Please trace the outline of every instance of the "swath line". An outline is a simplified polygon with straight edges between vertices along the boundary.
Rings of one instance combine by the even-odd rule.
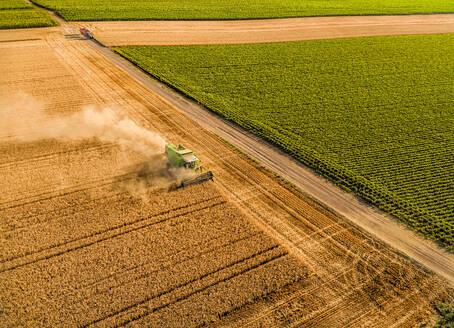
[[[126,231],[115,233],[113,235],[106,237],[81,245],[61,251],[59,251],[53,254],[47,255],[31,261],[16,265],[6,269],[0,270],[0,273],[9,271],[31,264],[35,263],[52,258],[57,256],[93,245],[131,232],[139,230],[158,224],[168,221],[175,218],[183,217],[188,214],[200,211],[218,206],[227,202],[223,200],[217,203],[208,205],[197,209],[185,212],[157,221],[134,228],[132,228]],[[57,245],[47,249],[41,250],[22,256],[0,262],[1,263],[7,263],[15,259],[20,258],[47,250],[62,246],[79,240],[91,238],[95,236],[100,235],[106,232],[117,230],[136,223],[148,220],[157,216],[152,216],[150,217],[144,218],[128,224],[126,224],[102,231],[89,236],[84,237],[65,243],[61,245]],[[174,210],[169,210],[167,212],[171,212]],[[165,215],[166,214],[158,215],[160,216]]]
[[[101,318],[92,321],[82,326],[83,327],[88,327],[134,308],[151,300],[162,296],[192,283],[229,268],[252,259],[262,254],[264,254],[280,247],[279,245],[275,245],[245,258],[236,261],[226,266],[204,274],[196,278],[150,297],[148,297],[139,302],[132,304]],[[137,320],[149,314],[157,311],[171,304],[176,303],[193,295],[234,277],[245,273],[265,264],[289,254],[286,250],[282,248],[282,253],[281,253],[259,263],[233,274],[228,277],[206,286],[168,303],[159,306],[153,309],[151,312],[136,316],[116,326],[123,326],[129,323]]]

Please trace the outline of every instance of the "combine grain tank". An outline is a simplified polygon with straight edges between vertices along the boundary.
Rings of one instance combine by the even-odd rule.
[[[203,172],[203,168],[200,161],[192,151],[186,148],[181,145],[176,146],[172,144],[167,144],[165,148],[165,154],[169,162],[168,167],[178,168],[182,168],[193,171],[197,175],[183,180],[177,187],[184,187],[190,185],[200,183],[209,180],[213,180],[213,174],[211,171]]]
[[[93,34],[87,29],[82,27],[81,29],[80,27],[80,33],[86,37],[90,39],[93,39]]]

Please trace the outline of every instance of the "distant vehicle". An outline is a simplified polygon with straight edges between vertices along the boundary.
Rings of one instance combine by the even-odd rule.
[[[168,160],[168,168],[172,167],[175,168],[183,168],[194,172],[198,175],[183,180],[177,187],[184,187],[190,185],[200,183],[209,180],[213,180],[213,175],[212,171],[202,172],[203,168],[200,161],[192,151],[188,149],[181,145],[176,146],[172,144],[167,144],[165,147],[165,154]]]
[[[93,35],[92,32],[87,29],[82,27],[81,29],[80,27],[80,33],[86,37],[90,39],[93,39]]]

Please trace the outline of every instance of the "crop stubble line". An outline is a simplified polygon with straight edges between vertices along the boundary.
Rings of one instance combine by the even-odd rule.
[[[216,203],[207,205],[195,210],[193,210],[179,214],[157,221],[132,228],[128,230],[115,233],[107,237],[100,238],[97,240],[84,244],[80,245],[64,250],[36,259],[4,269],[0,269],[0,273],[13,270],[17,268],[62,255],[69,252],[84,248],[128,233],[142,229],[174,219],[179,219],[184,218],[185,215],[196,212],[212,208],[220,205],[226,203],[225,199]],[[7,263],[21,258],[39,253],[85,239],[89,239],[99,235],[105,234],[117,230],[148,220],[152,218],[156,218],[156,216],[152,216],[119,226],[110,228],[100,232],[97,232],[91,235],[82,237],[54,246],[39,250],[23,255],[0,261],[1,264]],[[220,197],[215,197],[209,200],[211,200]],[[157,216],[162,216],[166,214],[162,214]],[[167,213],[173,211],[166,211]]]
[[[298,211],[290,208],[270,191],[265,189],[259,184],[254,181],[251,177],[247,176],[240,171],[236,170],[236,174],[242,176],[242,178],[250,184],[255,185],[261,194],[266,196],[269,200],[278,206],[291,216],[296,220],[306,222],[306,225],[312,227],[313,232],[319,232],[323,233],[317,226],[306,218],[305,215],[301,215]],[[299,249],[300,248],[296,246],[304,240],[301,240],[301,236],[307,237],[307,235],[294,225],[292,225],[290,230],[291,236],[299,240],[296,242],[292,241],[292,243],[295,247]],[[354,254],[349,249],[342,245],[337,242],[336,243],[348,253]],[[262,216],[264,221],[268,223],[268,227],[270,224],[269,220]],[[234,169],[237,169],[231,165],[226,163],[225,165]],[[325,237],[329,237],[330,235],[325,233]],[[338,228],[341,228],[340,224]],[[346,228],[342,226],[342,229]]]
[[[121,176],[113,176],[105,178],[95,179],[87,182],[74,185],[70,187],[57,190],[53,189],[50,191],[30,197],[25,197],[20,199],[16,199],[1,203],[0,205],[3,205],[25,200],[29,200],[31,198],[35,198],[34,200],[17,204],[12,205],[0,208],[0,211],[14,208],[39,202],[45,200],[50,200],[56,197],[64,196],[72,193],[84,191],[97,188],[97,187],[111,185],[115,184],[119,182],[127,180],[128,178],[121,180],[117,180],[117,177],[122,177]]]
[[[360,258],[361,257],[357,257],[357,259],[364,262],[364,264],[373,269],[375,269],[374,267],[369,265],[368,261]],[[391,262],[392,261],[397,264],[400,265],[401,265],[401,264],[397,262],[396,263],[394,258],[391,258]],[[332,239],[332,235],[327,235],[326,237],[330,239]],[[317,231],[313,232],[316,233],[317,233]],[[353,253],[353,254],[357,255],[354,253]]]
[[[304,327],[318,327],[321,320],[327,317],[333,317],[339,312],[338,308],[341,304],[341,301],[351,295],[357,294],[361,297],[364,298],[371,297],[361,289],[356,287],[351,291],[347,291],[347,295],[343,296],[341,300],[330,303],[331,309],[325,309],[322,311],[315,311],[318,313],[311,314],[310,317],[315,317],[311,320],[313,321],[313,325],[309,326],[305,323]],[[423,292],[422,287],[409,295],[405,295],[405,297],[402,297],[403,292],[398,292],[392,297],[390,297],[381,304],[377,304],[377,308],[368,310],[369,311],[362,314],[355,319],[358,321],[372,311],[377,309],[387,316],[388,312],[383,310],[384,305],[389,304],[392,308],[396,308],[398,304],[404,303],[408,302],[411,297],[417,294],[421,294]],[[303,318],[293,323],[288,327],[296,327],[303,322]],[[352,307],[345,303],[344,310],[347,306],[349,310]],[[373,278],[383,276],[380,274],[378,274]],[[387,327],[396,326],[397,324],[393,325],[387,325]],[[355,309],[358,309],[357,303],[355,303]],[[400,320],[406,320],[405,315]],[[368,282],[375,283],[375,279]],[[425,286],[427,282],[423,281],[423,285]],[[406,313],[409,309],[405,309]],[[351,325],[355,322],[350,322]],[[396,288],[393,286],[391,287],[394,289]],[[382,286],[386,286],[383,283]],[[404,312],[404,309],[400,310]],[[318,316],[321,319],[317,319]],[[380,323],[383,325],[383,322]]]
[[[121,196],[129,196],[129,192],[125,191],[120,191],[122,192],[117,192],[107,195],[99,197],[95,197],[85,201],[76,204],[68,205],[63,207],[57,208],[44,212],[27,216],[20,216],[23,221],[27,220],[29,224],[22,225],[14,224],[14,228],[6,229],[0,229],[1,233],[10,233],[17,230],[30,228],[30,227],[48,223],[54,220],[70,216],[72,214],[70,213],[63,214],[72,209],[81,208],[81,212],[90,210],[90,204],[94,204],[98,202],[101,202],[109,200],[113,200],[117,197],[121,202]],[[44,216],[45,217],[43,220],[37,219]],[[2,224],[7,223],[8,225],[8,222],[3,221]],[[60,198],[57,196],[51,199]],[[92,188],[95,189],[99,187],[97,186]],[[82,191],[90,190],[86,189]],[[73,193],[80,192],[77,191]]]
[[[17,160],[10,162],[5,162],[0,164],[0,169],[2,169],[18,165],[22,165],[27,164],[31,162],[37,162],[42,161],[49,160],[53,158],[72,153],[87,152],[87,153],[92,152],[98,151],[102,149],[107,149],[115,147],[113,144],[102,143],[104,144],[96,144],[96,145],[80,147],[69,149],[65,151],[54,152],[42,155],[38,155],[34,156],[24,159]]]
[[[410,311],[406,310],[407,315],[403,315],[396,323],[395,316],[389,316],[392,318],[387,320],[394,322],[387,327],[401,327],[404,322],[412,315],[418,310],[414,310]],[[398,305],[409,302],[413,297],[421,293],[421,290],[417,290],[408,295],[404,298],[401,297],[397,300],[388,300],[387,302],[389,305],[392,301],[395,308],[398,308]],[[361,320],[372,312],[372,311],[377,310],[373,308],[366,312],[365,312],[356,318],[351,324],[360,323],[360,319]],[[384,304],[377,304],[377,308],[383,313],[388,315],[388,312],[383,312],[386,311],[381,309]],[[418,299],[419,305],[416,309],[420,309],[426,304]],[[381,325],[386,318],[382,318]],[[408,305],[413,305],[412,302]],[[403,311],[405,310],[400,310]]]
[[[176,290],[189,285],[192,283],[199,281],[216,273],[235,266],[235,265],[243,263],[256,257],[271,251],[281,248],[280,245],[274,245],[255,253],[250,256],[246,258],[240,259],[223,267],[217,269],[203,275],[197,277],[189,281],[179,285],[175,286],[150,297],[148,297],[142,300],[112,313],[108,315],[98,319],[82,325],[82,327],[88,327],[95,324],[118,315],[148,302],[151,300],[158,298],[166,294],[168,294]],[[277,257],[275,256],[265,262],[251,267],[244,271],[246,272],[262,265],[272,260],[274,260],[288,254],[284,248]],[[213,284],[202,289],[204,290],[217,284],[222,281],[218,281]],[[232,278],[239,275],[245,273],[241,272],[229,277]],[[181,300],[190,297],[192,295],[185,295]],[[170,303],[159,307],[158,309],[168,306]],[[194,294],[201,291],[201,290],[194,292],[190,294]],[[179,301],[179,299],[171,303],[175,303]],[[135,318],[132,322],[141,318]],[[127,323],[125,323],[118,325],[121,326]],[[158,310],[153,310],[154,312]]]
[[[274,255],[268,259],[263,260],[257,264],[253,264],[253,265],[222,279],[196,290],[165,304],[163,304],[147,312],[133,317],[115,326],[116,327],[120,327],[142,318],[160,310],[171,305],[182,301],[194,295],[204,291],[212,287],[225,282],[231,279],[244,274],[250,271],[252,271],[266,264],[270,263],[289,254],[284,250],[276,255]],[[172,291],[177,289],[182,288],[190,284],[190,283],[197,282],[203,279],[228,268],[234,267],[234,266],[255,258],[261,255],[279,248],[281,247],[279,245],[275,245],[248,258],[242,259],[210,273],[202,276],[193,280],[186,284],[176,287]],[[139,303],[134,305],[134,307],[145,303],[151,300],[151,298]],[[171,292],[170,290],[155,297],[156,298]],[[121,311],[115,315],[125,312]]]
[[[246,240],[259,235],[263,234],[263,232],[259,231],[257,232],[240,235],[240,237],[232,240],[228,240],[219,245],[217,245],[211,248],[202,247],[201,245],[209,245],[215,243],[225,236],[220,236],[185,247],[174,253],[166,254],[166,257],[162,259],[162,261],[157,263],[169,263],[161,266],[159,270],[157,269],[148,272],[148,274],[134,278],[134,280],[130,280],[129,282],[144,278],[154,272],[167,268],[174,266],[176,264],[186,262],[193,259],[197,258],[201,255],[210,253],[214,251],[222,248],[228,245],[233,245],[241,241]],[[131,267],[121,271],[118,271],[114,273],[104,277],[91,283],[82,285],[78,287],[78,289],[89,288],[116,276],[126,274],[130,274],[129,272],[145,266],[152,262],[149,261],[142,264]],[[166,261],[167,257],[172,257],[176,256],[181,253],[188,253],[192,248],[203,249],[205,250],[195,254],[191,256],[185,257],[183,261],[176,262]],[[111,289],[119,286],[110,286],[107,288]]]
[[[48,215],[52,213],[56,213],[57,211],[62,212],[69,209],[74,208],[81,206],[90,204],[101,200],[112,199],[116,197],[122,196],[126,196],[122,201],[126,202],[135,198],[131,195],[129,191],[125,191],[115,192],[112,191],[112,193],[108,195],[96,198],[92,198],[86,201],[72,205],[70,205],[46,212],[41,213],[32,215],[25,217],[21,217],[24,219],[36,218],[40,216]],[[121,175],[114,176],[111,178],[102,179],[101,181],[108,180],[112,180],[109,182],[101,184],[97,184],[89,188],[73,190],[72,191],[63,193],[58,195],[37,200],[36,202],[40,202],[44,200],[51,200],[69,195],[75,193],[83,192],[87,191],[91,189],[95,189],[106,186],[113,186],[135,178],[136,173],[128,173]],[[19,226],[15,225],[15,228],[7,230],[2,230],[2,232],[9,232],[34,225],[44,224],[52,220],[59,219],[68,216],[72,214],[63,214],[58,217],[59,218],[50,216],[43,220],[38,222],[34,222],[27,225]],[[74,185],[70,188],[66,188],[65,190],[74,188]],[[9,208],[2,208],[0,211],[4,210]],[[22,206],[26,204],[17,205],[17,206]],[[88,205],[85,209],[89,209]],[[161,189],[166,190],[166,187]],[[10,208],[12,208],[17,207],[15,206]],[[81,185],[76,185],[79,187]],[[92,181],[90,184],[94,182]],[[187,204],[188,206],[191,204]]]
[[[88,69],[89,65],[83,65],[81,62],[81,58],[85,58],[92,65],[103,71],[104,75],[110,76],[108,71],[104,70],[102,65],[98,63],[98,59],[107,63],[104,57],[98,55],[99,58],[90,58],[88,53],[94,50],[85,44],[81,45],[81,40],[74,40],[73,42],[79,42],[79,48],[83,48],[87,51],[83,54],[84,57],[75,55],[74,52],[78,52],[80,54],[81,50],[67,42],[62,42],[57,39],[59,38],[53,38],[52,40],[48,39],[49,44],[52,45],[52,43],[56,44],[60,47],[60,51],[64,52],[67,57],[72,58],[71,64],[68,63],[64,56],[60,52],[61,59],[70,70],[73,71],[80,81],[84,81],[86,83],[81,83],[89,93],[95,97],[99,102],[108,106],[115,104],[120,107],[116,109],[123,109],[122,107],[129,102],[128,100],[123,98],[119,92],[113,88],[97,74],[89,74],[94,71]],[[87,82],[84,78],[80,71],[85,71],[90,78]],[[141,118],[148,122],[152,127],[156,129],[153,123],[142,115]],[[134,116],[128,116],[131,120],[140,125],[140,124]],[[97,85],[99,89],[104,90],[103,94],[96,92],[95,87]],[[79,72],[72,65],[78,66]],[[87,42],[87,40],[82,40],[82,42]],[[120,80],[118,76],[116,80]]]
[[[364,286],[371,283],[375,283],[375,278],[381,278],[386,270],[386,266],[380,271],[376,270],[375,275],[371,276],[366,280],[359,285],[355,285],[353,289],[351,287],[345,291],[341,298],[338,298],[327,304],[322,308],[318,310],[311,312],[310,314],[303,318],[294,322],[287,327],[297,327],[305,321],[309,319],[313,318],[312,321],[314,321],[314,327],[318,327],[321,321],[327,317],[327,313],[331,313],[331,317],[335,315],[340,311],[336,308],[342,305],[342,302],[351,296],[358,294],[365,296],[369,296],[362,290]],[[387,301],[388,303],[392,302],[396,304],[394,298]],[[418,290],[413,293],[419,293],[422,291]],[[396,292],[397,296],[398,295],[403,293]],[[312,326],[307,326],[307,321],[304,326],[310,327]],[[395,290],[396,287],[390,286]],[[405,298],[400,301],[404,302]],[[356,308],[359,306],[355,303]],[[318,316],[321,319],[317,319]],[[372,311],[373,309],[369,310]]]
[[[312,284],[311,288],[305,289],[300,289],[294,292],[290,295],[285,298],[280,300],[269,307],[264,311],[261,312],[256,316],[250,320],[247,320],[247,322],[242,323],[242,328],[250,325],[269,315],[276,310],[284,305],[289,303],[297,299],[306,295],[314,293],[317,289],[325,288],[325,285],[329,285],[333,282],[338,282],[341,276],[344,276],[350,272],[354,271],[355,269],[354,267],[350,267],[340,272],[338,272],[331,276],[328,280],[322,281],[324,284]],[[322,280],[320,276],[314,272],[313,274],[318,280]]]
[[[246,322],[242,322],[241,326],[248,326],[268,316],[273,312],[279,308],[305,295],[310,294],[314,294],[316,290],[321,290],[319,289],[325,288],[335,282],[338,287],[341,281],[341,277],[344,276],[348,279],[347,274],[351,272],[351,273],[355,273],[355,267],[352,266],[345,270],[339,273],[336,273],[328,280],[318,284],[313,284],[311,288],[307,289],[298,290],[287,297],[268,308],[264,311],[260,312],[259,315]],[[375,277],[381,277],[383,273],[387,268],[385,267],[380,271],[372,267],[375,272],[375,276],[370,276],[363,281],[360,285],[356,285],[355,290],[361,291],[362,287],[366,284],[370,283]],[[344,293],[352,289],[350,285],[344,290]],[[322,278],[318,275],[316,275],[318,280]],[[307,317],[300,319],[306,321]],[[318,312],[323,311],[323,309],[315,311]]]

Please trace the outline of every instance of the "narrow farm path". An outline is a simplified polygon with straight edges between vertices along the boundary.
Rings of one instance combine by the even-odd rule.
[[[454,14],[439,14],[437,15],[366,16],[346,16],[256,20],[216,21],[109,21],[87,22],[73,22],[77,26],[84,26],[93,31],[97,40],[107,46],[146,45],[186,45],[209,44],[231,44],[277,42],[356,37],[391,35],[424,34],[454,33]]]

